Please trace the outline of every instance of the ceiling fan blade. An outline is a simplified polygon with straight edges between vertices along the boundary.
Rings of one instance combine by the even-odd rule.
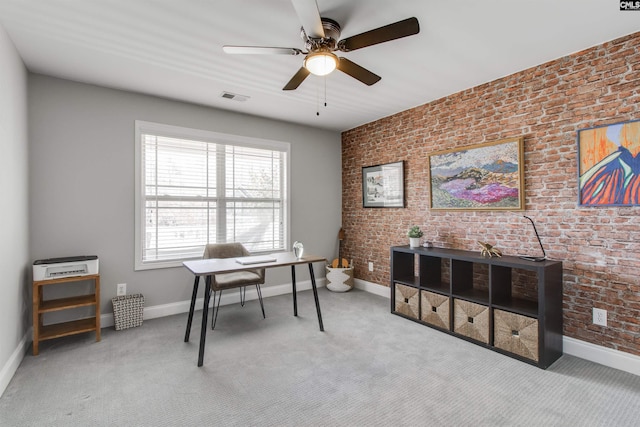
[[[419,23],[417,18],[413,17],[400,21],[341,40],[338,44],[338,50],[347,52],[401,38],[419,33]]]
[[[316,0],[291,0],[297,15],[307,36],[313,38],[324,38],[325,34]]]
[[[248,46],[233,46],[225,45],[223,47],[223,51],[228,54],[266,54],[289,55],[297,55],[302,53],[302,50],[295,48],[270,47]]]
[[[368,70],[349,60],[345,58],[340,58],[336,68],[345,73],[367,85],[371,86],[381,80],[381,77]]]
[[[310,73],[305,67],[301,67],[298,71],[285,86],[282,90],[293,90],[297,89],[299,85],[303,82]]]

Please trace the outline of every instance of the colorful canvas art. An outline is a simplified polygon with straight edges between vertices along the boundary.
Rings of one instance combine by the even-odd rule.
[[[523,139],[519,137],[489,143],[473,145],[465,148],[438,152],[429,156],[430,186],[431,209],[464,210],[520,210],[524,209]]]
[[[586,129],[578,131],[578,140],[579,204],[585,206],[628,206],[640,204],[640,148],[640,121],[633,121]]]

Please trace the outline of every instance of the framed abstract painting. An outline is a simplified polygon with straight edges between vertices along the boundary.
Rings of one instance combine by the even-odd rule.
[[[430,186],[430,207],[435,210],[524,210],[524,184],[523,137],[516,137],[492,142],[473,145],[434,153],[429,156]]]
[[[577,134],[578,156],[579,206],[634,206],[640,204],[640,136],[640,120],[636,120],[579,130]]]

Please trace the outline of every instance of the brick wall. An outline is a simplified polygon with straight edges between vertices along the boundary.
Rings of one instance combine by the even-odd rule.
[[[509,255],[526,252],[538,254],[539,248],[529,222],[519,214],[511,212],[490,212],[430,211],[429,206],[428,156],[431,152],[518,136],[524,136],[526,214],[534,218],[549,257],[564,261],[564,335],[640,356],[640,207],[577,207],[577,153],[576,132],[580,129],[640,118],[640,36],[639,32],[397,114],[344,132],[342,136],[344,257],[355,260],[355,277],[389,287],[389,246],[409,244],[405,232],[413,224],[419,225],[436,246],[478,251],[476,240],[489,241]],[[406,209],[362,208],[361,167],[404,160]],[[608,309],[608,328],[592,325],[592,307]],[[374,262],[374,272],[368,272],[367,262]]]

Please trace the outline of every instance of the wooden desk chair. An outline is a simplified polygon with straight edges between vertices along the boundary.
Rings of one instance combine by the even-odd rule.
[[[212,324],[211,328],[214,329],[219,309],[220,301],[223,290],[235,288],[240,288],[240,296],[241,306],[244,306],[246,294],[246,286],[255,285],[257,292],[264,319],[265,314],[260,285],[265,283],[265,268],[256,268],[250,270],[228,273],[211,275],[211,291],[213,291],[213,301]],[[205,247],[203,259],[222,258],[230,258],[250,256],[249,252],[241,243],[224,243],[220,244],[209,244]],[[218,300],[216,304],[216,295],[218,292]]]

